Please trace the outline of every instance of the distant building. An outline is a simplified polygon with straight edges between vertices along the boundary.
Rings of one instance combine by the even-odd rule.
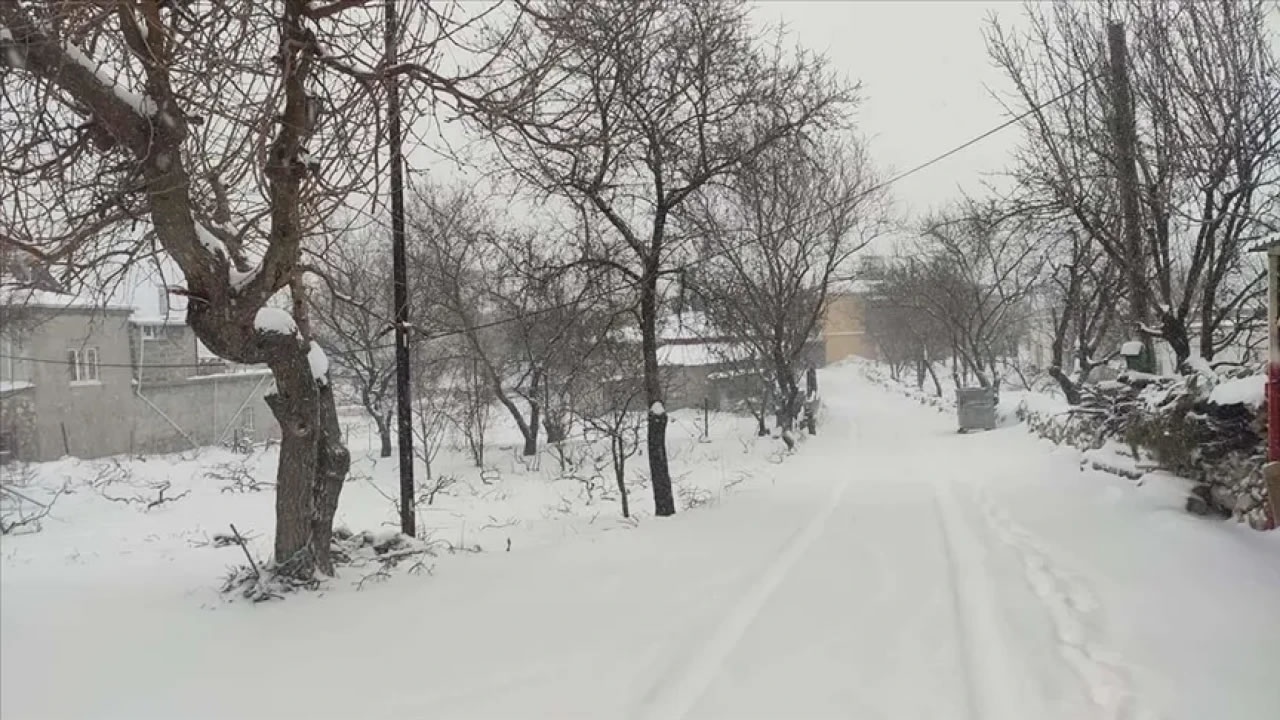
[[[866,318],[866,293],[855,287],[846,287],[829,296],[821,330],[827,365],[855,357],[874,359],[878,357],[875,344],[867,333]]]
[[[107,305],[48,290],[37,290],[11,282],[0,285],[0,460],[44,461],[66,456],[92,458],[125,453],[160,453],[231,442],[257,442],[278,436],[278,428],[263,398],[272,378],[266,369],[242,369],[204,360],[191,327],[169,317],[140,318],[132,307]]]
[[[727,334],[712,326],[702,312],[691,311],[665,316],[659,320],[658,337],[658,359],[667,410],[708,407],[713,410],[731,410],[747,397],[756,397],[761,380],[759,364],[751,360],[752,350],[741,338]],[[642,384],[638,377],[613,379],[606,391],[610,403],[617,404],[620,398],[633,398]],[[824,364],[824,345],[822,337],[815,337],[806,348],[797,368],[802,371],[809,366],[817,367]],[[623,336],[626,341],[639,343],[638,333],[632,331]]]

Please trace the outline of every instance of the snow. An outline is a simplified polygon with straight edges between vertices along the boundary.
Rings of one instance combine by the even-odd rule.
[[[1256,408],[1260,407],[1265,403],[1266,395],[1266,375],[1253,375],[1245,377],[1221,382],[1213,388],[1209,398],[1210,403],[1218,405],[1228,405],[1241,404]]]
[[[240,271],[233,264],[229,268],[229,281],[233,291],[240,292],[251,283],[260,273],[261,269],[261,265],[255,265],[247,271]]]
[[[741,356],[741,352],[734,353],[740,347],[732,343],[681,343],[681,344],[660,345],[657,352],[659,364],[665,366],[698,367],[723,363],[726,358]]]
[[[110,302],[105,298],[87,294],[82,295],[47,291],[20,287],[4,286],[0,288],[0,305],[29,307],[30,308],[98,310],[126,310],[131,309]]]
[[[308,360],[313,378],[322,385],[328,382],[329,364],[329,359],[320,345],[312,340],[308,353]]]
[[[259,331],[284,335],[296,334],[298,330],[295,320],[288,312],[282,309],[271,307],[263,307],[256,312],[255,319],[255,328]]]
[[[35,387],[33,383],[24,381],[23,381],[0,381],[0,394],[19,391]]]
[[[196,222],[195,227],[197,238],[203,247],[212,255],[224,258],[228,258],[226,247],[223,241],[201,223]]]
[[[821,371],[824,406],[818,434],[784,457],[776,440],[755,438],[752,419],[715,416],[711,444],[698,444],[698,413],[672,412],[670,451],[683,511],[674,518],[652,518],[648,493],[634,486],[635,523],[618,519],[616,499],[585,502],[574,479],[558,478],[549,455],[537,471],[521,465],[508,427],[490,450],[501,476],[490,485],[447,449],[438,471],[464,478],[458,492],[419,512],[427,536],[460,550],[431,559],[432,573],[400,573],[357,592],[361,569],[348,569],[324,591],[259,605],[223,602],[213,591],[226,567],[243,562],[239,548],[202,545],[233,521],[259,555],[269,550],[273,495],[225,493],[202,473],[240,457],[224,451],[125,462],[133,484],[166,477],[193,495],[149,511],[103,500],[86,482],[111,471],[112,463],[66,460],[40,466],[28,492],[39,501],[68,478],[78,483],[38,534],[5,538],[0,560],[0,716],[55,717],[206,718],[358,717],[833,718],[1043,719],[1116,718],[1270,720],[1276,716],[1275,668],[1280,666],[1280,537],[1190,516],[1180,509],[1186,492],[1154,473],[1142,485],[1081,466],[1081,454],[1033,437],[1018,427],[958,436],[953,417],[867,382],[853,366]],[[376,533],[394,522],[395,462],[376,459],[376,436],[352,434],[356,479],[344,486],[339,523]],[[268,450],[243,461],[267,478],[278,457]],[[715,495],[711,503],[689,510],[690,487]]]
[[[661,416],[666,414],[665,407],[660,401],[656,401],[650,406],[649,413],[656,416]]]
[[[1216,382],[1217,378],[1217,374],[1212,367],[1210,363],[1198,354],[1193,354],[1187,359],[1186,363],[1193,371],[1202,376]]]
[[[152,116],[158,109],[156,103],[150,98],[121,86],[116,77],[107,72],[105,68],[87,56],[75,46],[70,43],[64,43],[64,50],[70,59],[93,73],[100,82],[137,113],[143,116]]]
[[[1072,407],[1063,397],[1040,392],[1030,392],[1006,391],[1001,394],[1000,405],[1004,406],[1006,402],[1013,403],[1015,408],[1043,416],[1051,416],[1068,412]]]

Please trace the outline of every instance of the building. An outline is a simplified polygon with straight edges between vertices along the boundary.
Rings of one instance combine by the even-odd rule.
[[[745,400],[758,398],[760,392],[761,376],[758,364],[752,360],[752,351],[746,343],[713,327],[701,311],[689,311],[660,318],[658,332],[658,359],[663,385],[666,409],[671,410],[706,407],[712,410],[734,410]],[[642,385],[639,376],[613,379],[605,390],[608,404],[618,405],[623,397],[634,399]],[[801,369],[824,365],[824,344],[821,337],[815,337],[808,346],[798,365]],[[622,334],[622,341],[638,344],[640,335],[632,328]]]
[[[830,295],[824,315],[821,329],[825,364],[831,364],[855,357],[874,359],[878,357],[875,344],[867,332],[866,321],[866,295],[855,288],[846,288]]]
[[[135,308],[104,304],[53,291],[10,287],[0,287],[0,460],[46,461],[65,456],[92,458],[125,453],[161,453],[227,443],[259,442],[278,437],[278,428],[263,398],[272,378],[266,369],[233,368],[203,359],[193,330],[164,311],[164,317],[139,317]]]

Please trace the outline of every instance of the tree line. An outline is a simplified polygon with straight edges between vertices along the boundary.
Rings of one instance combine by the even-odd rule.
[[[1024,28],[992,19],[985,32],[989,54],[1012,88],[1002,102],[1021,117],[1022,140],[1012,160],[1007,189],[959,202],[921,223],[907,249],[891,260],[872,286],[868,328],[897,373],[912,371],[922,386],[930,376],[941,394],[935,368],[950,363],[955,379],[989,387],[1028,368],[1017,349],[1036,336],[1050,351],[1040,368],[1073,404],[1081,399],[1081,388],[1124,350],[1159,343],[1171,353],[1173,370],[1186,371],[1244,361],[1237,349],[1256,345],[1266,337],[1266,264],[1256,247],[1280,236],[1280,67],[1267,21],[1274,2],[1244,0],[1230,3],[1058,3],[1026,6]]]
[[[658,350],[660,319],[676,287],[697,294],[718,322],[747,338],[782,423],[790,427],[798,412],[798,363],[832,282],[852,252],[874,234],[881,201],[863,144],[850,132],[860,88],[835,73],[824,58],[751,26],[746,4],[733,0],[544,1],[503,3],[481,9],[433,3],[404,3],[390,63],[378,4],[359,0],[191,3],[148,0],[32,3],[0,0],[0,70],[3,74],[0,150],[7,191],[0,212],[0,244],[57,272],[65,286],[93,285],[136,263],[162,258],[181,274],[171,291],[188,297],[187,322],[212,353],[241,364],[266,364],[276,380],[268,401],[282,432],[276,503],[275,572],[301,578],[331,573],[331,528],[350,461],[337,416],[338,393],[351,392],[389,440],[389,289],[381,207],[387,89],[395,82],[406,127],[435,118],[457,119],[493,151],[494,165],[526,197],[563,207],[565,220],[554,229],[516,222],[491,198],[444,184],[415,185],[408,230],[414,286],[415,431],[429,441],[446,422],[460,430],[480,465],[491,408],[505,409],[525,437],[525,452],[560,441],[575,420],[618,437],[639,411],[656,515],[676,512],[665,440],[668,421]],[[584,388],[623,374],[636,380],[624,403],[584,410]],[[632,425],[618,452],[633,455],[640,429]],[[639,343],[617,342],[622,326],[635,328]],[[419,452],[428,466],[437,443],[427,441]]]

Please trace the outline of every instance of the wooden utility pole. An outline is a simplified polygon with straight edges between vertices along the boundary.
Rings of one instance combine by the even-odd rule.
[[[1144,331],[1150,321],[1149,298],[1139,199],[1139,186],[1136,161],[1137,138],[1134,104],[1129,75],[1127,46],[1124,24],[1112,21],[1108,26],[1109,65],[1114,153],[1122,215],[1126,281],[1129,290],[1131,323],[1143,346],[1143,351],[1135,364],[1136,369],[1149,373],[1155,371],[1154,343],[1150,334]]]
[[[397,77],[386,77],[388,100],[388,138],[391,193],[394,319],[395,323],[395,343],[400,494],[399,504],[401,532],[412,537],[416,536],[413,465],[412,409],[410,383],[408,283],[405,244],[405,230],[400,109]],[[386,68],[397,64],[398,19],[394,0],[384,0],[384,35]]]
[[[1268,322],[1269,354],[1266,393],[1268,436],[1268,462],[1263,468],[1267,499],[1266,512],[1268,529],[1275,529],[1280,523],[1280,236],[1267,245],[1268,277]]]

